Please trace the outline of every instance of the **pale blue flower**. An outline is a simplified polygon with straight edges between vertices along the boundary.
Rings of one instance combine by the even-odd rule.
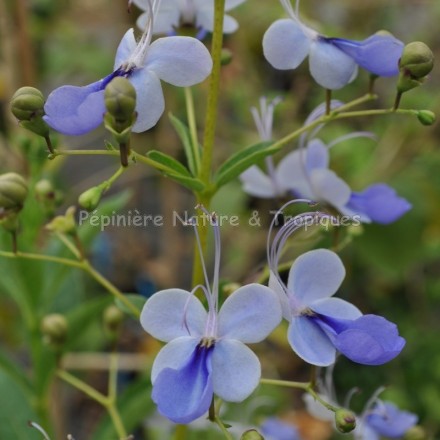
[[[328,366],[334,363],[338,352],[343,354],[354,362],[367,365],[379,365],[390,361],[400,353],[405,344],[405,340],[399,336],[396,325],[379,316],[373,315],[363,315],[358,308],[344,300],[332,297],[337,291],[345,276],[345,269],[338,255],[327,249],[318,249],[307,252],[297,258],[290,269],[287,284],[282,281],[278,273],[279,258],[285,243],[292,232],[302,227],[301,217],[295,217],[288,220],[274,237],[272,244],[268,246],[268,257],[270,272],[269,286],[278,294],[282,305],[283,317],[289,322],[288,340],[295,353],[308,363],[319,366]]]
[[[311,75],[319,85],[327,89],[335,90],[341,88],[351,81],[357,75],[357,65],[378,76],[392,76],[399,73],[398,64],[403,48],[403,43],[390,35],[376,34],[362,41],[356,41],[337,38],[326,38],[300,21],[298,17],[298,12],[294,10],[289,0],[279,0],[289,18],[275,21],[266,32],[263,39],[263,46],[264,54],[269,63],[278,70],[296,69],[308,55]]]
[[[141,324],[146,331],[156,338],[167,343],[158,354],[152,367],[153,401],[157,404],[159,413],[176,423],[189,423],[205,414],[208,410],[214,394],[229,402],[240,402],[247,398],[258,385],[261,373],[260,363],[257,357],[245,344],[261,342],[281,321],[281,311],[279,302],[273,291],[267,287],[257,284],[250,284],[239,288],[219,307],[218,288],[218,274],[220,262],[220,242],[218,226],[213,215],[216,248],[212,289],[206,280],[206,287],[201,287],[205,293],[208,305],[208,312],[193,293],[179,289],[167,289],[154,294],[146,303],[141,314]]]
[[[261,432],[263,435],[265,440],[301,440],[298,430],[295,426],[280,419],[275,417],[272,417],[265,420],[261,425]]]
[[[178,29],[183,26],[194,26],[198,31],[197,38],[203,39],[207,32],[213,32],[214,24],[214,0],[162,0],[154,25],[153,30],[154,34],[166,34],[170,35],[175,34]],[[145,29],[148,21],[148,0],[132,0],[136,5],[145,12],[138,17],[137,26],[141,29]],[[227,34],[235,32],[238,28],[238,22],[231,16],[224,14],[223,32]],[[247,0],[225,0],[225,13],[245,2]]]
[[[102,79],[87,86],[80,87],[67,85],[56,89],[49,96],[45,105],[45,114],[44,119],[49,126],[61,133],[68,135],[81,135],[94,129],[102,123],[105,111],[104,98],[104,90],[107,84],[116,76],[122,76],[128,78],[136,90],[137,100],[136,107],[137,119],[133,127],[133,132],[143,132],[154,126],[158,121],[164,110],[165,106],[161,84],[161,80],[177,86],[190,86],[201,82],[209,75],[212,68],[212,60],[208,51],[204,45],[196,39],[188,37],[171,37],[161,38],[151,43],[153,18],[138,43],[135,39],[133,29],[127,31],[120,43],[116,54],[113,73]],[[152,8],[159,6],[157,1],[152,4]]]

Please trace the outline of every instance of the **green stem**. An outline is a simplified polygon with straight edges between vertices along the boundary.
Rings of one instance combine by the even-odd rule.
[[[195,164],[195,172],[198,173],[200,169],[200,154],[199,143],[197,133],[197,129],[193,97],[192,92],[190,87],[184,87],[187,116],[188,123],[193,153]]]
[[[68,238],[63,234],[59,232],[54,233],[58,239],[65,245],[78,260],[81,260],[81,254],[80,252],[74,244],[70,242]]]
[[[123,166],[122,166],[118,168],[118,169],[111,177],[100,184],[99,186],[105,190],[103,191],[107,191],[111,186],[126,170],[127,169]]]
[[[54,150],[53,157],[60,156],[64,156],[85,155],[102,155],[119,156],[120,152],[116,150],[108,150],[101,149],[97,150]]]
[[[219,427],[222,432],[228,440],[233,440],[233,438],[229,432],[227,430],[225,426],[221,420],[217,415],[214,420],[215,422]]]
[[[64,258],[53,256],[37,254],[18,252],[15,254],[11,252],[0,251],[0,256],[3,257],[15,259],[23,259],[43,261],[52,262],[82,269],[83,267],[83,263],[79,261],[71,260],[73,259]]]
[[[174,436],[174,440],[186,440],[188,432],[188,426],[186,425],[177,425],[175,431]]]
[[[118,361],[118,353],[115,351],[113,351],[110,356],[109,378],[108,385],[108,394],[109,398],[112,402],[116,402],[117,390],[117,383]]]

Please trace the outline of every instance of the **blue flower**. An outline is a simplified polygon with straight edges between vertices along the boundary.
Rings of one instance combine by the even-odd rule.
[[[56,89],[49,96],[45,105],[45,114],[44,119],[49,126],[61,133],[68,135],[81,135],[94,129],[102,123],[105,111],[104,98],[104,90],[107,84],[116,76],[123,76],[129,79],[135,88],[137,96],[136,111],[138,115],[133,128],[133,132],[143,132],[154,126],[158,121],[164,110],[164,99],[160,80],[179,86],[191,86],[204,80],[209,74],[212,68],[212,62],[209,52],[201,42],[193,38],[187,37],[171,37],[161,38],[151,43],[153,19],[137,44],[134,36],[133,29],[128,30],[122,39],[117,50],[113,72],[104,78],[87,86],[80,87],[68,85]]]
[[[332,297],[340,286],[345,276],[345,269],[340,259],[334,252],[324,249],[318,249],[307,252],[296,259],[290,270],[287,285],[283,283],[277,271],[279,255],[286,240],[293,230],[300,227],[297,217],[287,222],[278,232],[268,253],[269,264],[271,271],[269,285],[279,296],[282,305],[283,317],[289,322],[288,340],[295,353],[308,363],[319,366],[328,366],[334,363],[338,351],[353,361],[364,365],[379,365],[390,361],[400,353],[405,344],[405,340],[399,336],[396,325],[379,316],[373,315],[364,315],[353,305],[344,300]]]
[[[287,423],[278,418],[272,417],[267,419],[262,423],[261,427],[261,431],[263,435],[265,440],[300,440],[300,436],[298,431],[294,425]]]
[[[263,39],[263,49],[265,57],[274,68],[284,70],[297,68],[308,55],[311,74],[315,81],[324,88],[333,90],[342,88],[356,76],[358,65],[377,76],[392,76],[399,73],[398,62],[403,50],[403,43],[390,35],[374,35],[362,41],[355,41],[338,38],[326,38],[300,21],[289,0],[280,0],[283,7],[289,18],[275,21],[266,32]]]
[[[382,224],[388,224],[397,220],[411,208],[411,204],[405,199],[398,196],[394,189],[383,183],[374,184],[359,192],[352,191],[346,182],[329,169],[329,149],[338,142],[358,136],[366,136],[371,137],[370,133],[356,132],[337,139],[327,146],[319,138],[314,138],[306,142],[305,136],[301,139],[299,149],[285,156],[276,167],[268,168],[271,172],[267,175],[257,167],[251,167],[240,176],[245,192],[258,197],[269,198],[292,194],[298,197],[309,199],[335,208],[341,213],[365,223],[375,222]],[[325,109],[321,104],[306,121],[310,122]],[[336,101],[332,101],[332,109],[340,104]]]
[[[359,426],[355,432],[355,437],[360,440],[378,440],[382,437],[392,438],[390,439],[400,438],[404,436],[406,432],[416,424],[418,420],[418,416],[410,412],[400,410],[397,406],[390,402],[384,402],[378,399],[372,408],[366,411],[362,417]]]
[[[179,289],[168,289],[156,293],[146,303],[141,314],[141,324],[146,331],[156,338],[167,343],[158,354],[153,365],[151,378],[153,385],[152,399],[156,404],[160,413],[175,423],[189,423],[205,414],[208,410],[214,394],[228,402],[240,402],[247,398],[258,385],[261,374],[260,362],[257,357],[245,344],[261,342],[281,322],[281,310],[279,302],[273,291],[267,287],[257,284],[250,284],[239,288],[227,298],[219,310],[218,287],[218,273],[220,261],[220,247],[218,225],[214,223],[216,243],[214,278],[212,288],[206,283],[206,287],[201,287],[205,293],[208,304],[208,312],[192,292]]]
[[[214,0],[163,0],[159,8],[153,30],[153,34],[165,34],[172,35],[182,26],[194,26],[199,32],[197,36],[198,39],[203,39],[207,32],[213,32],[214,24]],[[145,12],[138,17],[137,26],[141,29],[145,29],[148,21],[149,10],[148,3],[149,0],[132,0],[136,5]],[[233,18],[226,14],[224,17],[223,32],[227,34],[235,32],[238,28],[238,22]],[[243,3],[247,0],[225,0],[225,11],[227,12]]]

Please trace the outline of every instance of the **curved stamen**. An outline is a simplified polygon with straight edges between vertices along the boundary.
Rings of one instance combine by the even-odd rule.
[[[360,392],[360,390],[358,387],[354,387],[350,389],[346,396],[344,400],[344,408],[349,408],[351,403],[351,401],[354,395]]]
[[[190,336],[191,332],[188,325],[187,320],[187,313],[189,305],[189,303],[191,299],[195,294],[195,293],[198,289],[202,290],[204,294],[208,304],[208,310],[210,311],[213,309],[212,298],[208,291],[206,287],[202,285],[197,285],[191,290],[190,295],[185,303],[183,313],[182,322],[182,326],[184,326]]]
[[[328,144],[327,143],[327,148],[329,149],[333,147],[335,145],[344,141],[349,140],[355,138],[362,137],[371,139],[375,141],[377,141],[377,137],[374,133],[365,131],[364,132],[360,131],[350,133],[339,137],[334,140]]]
[[[280,2],[283,8],[289,17],[293,20],[298,22],[299,21],[297,16],[294,11],[290,0],[280,0]]]
[[[362,418],[363,418],[371,411],[372,407],[376,404],[378,400],[378,396],[387,388],[383,386],[380,386],[375,392],[369,400],[368,400],[362,413]]]
[[[50,438],[46,432],[41,426],[34,422],[30,421],[28,423],[30,427],[32,427],[36,429],[43,435],[44,439],[45,440],[50,440]]]

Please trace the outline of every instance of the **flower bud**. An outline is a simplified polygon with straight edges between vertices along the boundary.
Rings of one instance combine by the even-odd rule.
[[[53,199],[55,196],[55,192],[54,188],[52,184],[49,180],[45,179],[42,179],[36,183],[34,188],[37,199],[42,200]]]
[[[68,326],[67,320],[63,315],[59,314],[51,314],[44,317],[41,324],[41,330],[43,334],[44,340],[47,344],[52,346],[56,348],[63,344],[67,336]]]
[[[42,94],[38,89],[31,87],[22,87],[15,92],[11,100],[11,111],[19,121],[30,121],[36,116],[42,116],[44,113],[44,98]]]
[[[410,76],[414,79],[420,79],[425,77],[432,71],[434,63],[434,55],[428,46],[422,42],[413,42],[405,45],[399,64],[400,70],[405,72],[405,74]]]
[[[245,432],[244,432],[240,438],[240,440],[264,440],[264,437],[257,431],[253,429]]]
[[[103,318],[104,325],[110,333],[114,333],[118,331],[124,319],[125,315],[117,306],[113,305],[109,305],[104,311]]]
[[[75,206],[70,206],[66,211],[65,215],[56,216],[50,223],[46,225],[46,229],[54,232],[58,232],[64,234],[76,234],[76,224],[74,215],[76,210]]]
[[[93,211],[98,205],[105,189],[99,186],[95,187],[91,188],[82,193],[79,197],[78,202],[80,206],[88,211]]]
[[[428,126],[433,124],[434,123],[436,118],[435,114],[431,111],[427,110],[421,110],[417,112],[417,117],[420,122],[424,125]]]
[[[132,84],[126,78],[120,77],[115,77],[107,86],[105,89],[105,103],[107,111],[111,114],[117,124],[124,126],[122,130],[118,130],[117,127],[113,127],[119,132],[127,127],[127,123],[132,123],[133,115],[136,105],[136,92]]]
[[[18,173],[11,172],[0,175],[0,207],[7,211],[13,211],[17,212],[21,210],[28,193],[28,189],[26,181]]]
[[[44,114],[44,98],[42,94],[38,89],[31,87],[22,87],[16,91],[11,100],[11,111],[20,122],[21,126],[43,137],[47,138],[49,134],[49,127],[42,118]]]
[[[353,412],[343,408],[339,408],[335,413],[335,423],[338,430],[343,433],[348,433],[354,430],[356,426],[356,418]]]
[[[225,48],[223,48],[221,52],[221,65],[224,66],[230,64],[233,58],[233,54],[229,49]]]

